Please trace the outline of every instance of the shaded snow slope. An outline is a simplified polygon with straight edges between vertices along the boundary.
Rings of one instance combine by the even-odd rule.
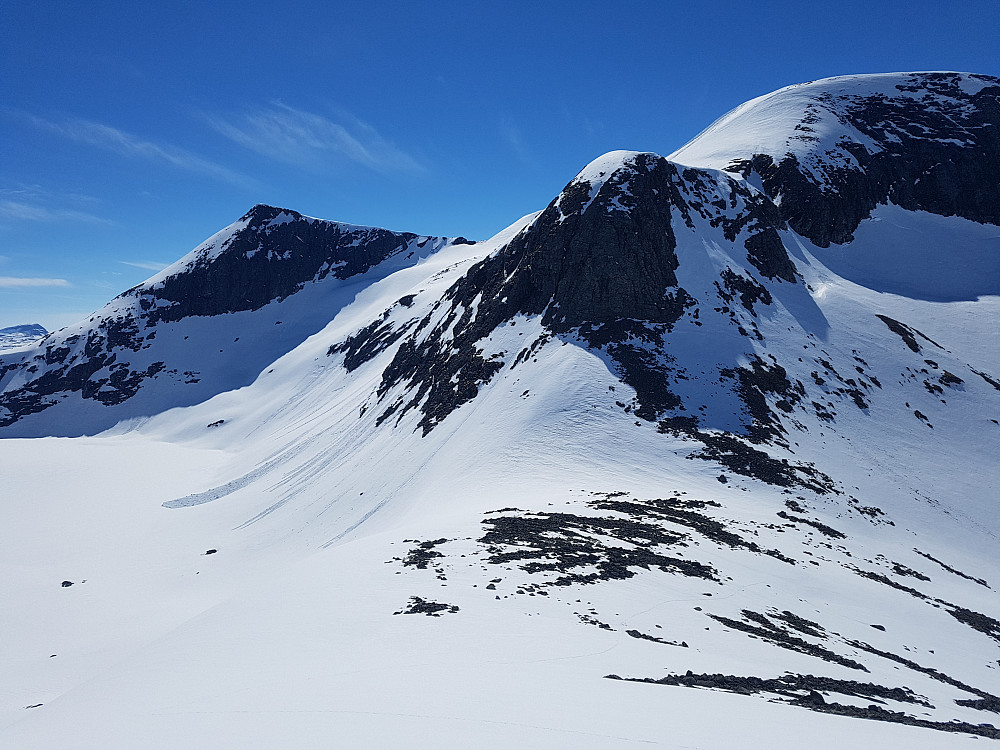
[[[990,224],[980,224],[958,217],[946,217],[923,211],[908,211],[892,204],[875,207],[854,231],[855,238],[850,244],[816,248],[816,255],[829,268],[842,277],[874,290],[914,298],[940,302],[976,299],[981,296],[1000,296],[1000,227]]]

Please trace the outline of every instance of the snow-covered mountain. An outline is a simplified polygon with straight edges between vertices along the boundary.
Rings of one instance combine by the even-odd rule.
[[[923,215],[964,217],[979,225],[995,226],[1000,220],[1000,181],[995,168],[1000,142],[997,79],[990,76],[935,72],[839,77],[792,86],[752,100],[731,111],[670,157],[678,162],[722,169],[742,176],[773,199],[791,229],[816,245],[822,262],[843,277],[880,290],[942,302],[1000,294],[1000,256],[996,231],[962,232],[943,249],[934,242],[909,243],[909,234],[952,234],[951,226]],[[869,223],[886,217],[895,227],[877,238],[884,251],[870,258],[849,249],[857,231],[874,240]]]
[[[0,425],[13,434],[28,436],[93,434],[126,419],[152,415],[172,407],[201,402],[214,395],[249,384],[266,366],[322,328],[360,289],[451,244],[468,242],[318,220],[287,210],[257,204],[247,214],[144,283],[121,294],[88,319],[47,336],[33,350],[0,358]]]
[[[8,497],[0,507],[5,600],[24,615],[2,624],[3,722],[16,747],[342,746],[493,747],[949,747],[1000,738],[1000,569],[996,487],[1000,485],[1000,147],[1000,81],[984,75],[916,73],[830,79],[781,90],[735,109],[671,157],[619,150],[591,162],[549,205],[485,242],[428,238],[325,222],[261,205],[178,262],[75,327],[49,335],[33,349],[0,355],[0,460]]]

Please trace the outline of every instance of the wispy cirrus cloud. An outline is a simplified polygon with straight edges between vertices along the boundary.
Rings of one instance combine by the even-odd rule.
[[[167,267],[168,263],[162,263],[151,261],[120,261],[122,264],[137,268],[144,270],[155,271],[160,271]]]
[[[499,124],[499,130],[502,139],[514,155],[523,163],[532,163],[531,155],[524,141],[521,130],[513,120],[509,118],[502,118]]]
[[[6,277],[0,276],[0,288],[21,287],[67,287],[72,286],[68,280],[60,278],[17,277]]]
[[[426,169],[415,159],[386,140],[371,126],[349,115],[340,116],[341,123],[320,115],[294,108],[279,102],[272,102],[269,106],[257,108],[234,117],[206,116],[208,123],[223,136],[251,150],[273,159],[298,166],[314,168],[324,166],[337,159],[345,159],[378,172],[422,172]]]
[[[51,208],[33,203],[15,200],[0,199],[0,220],[49,222],[58,221],[76,221],[94,224],[110,225],[114,223],[110,220],[99,217],[89,213],[73,209]]]
[[[249,187],[255,184],[254,180],[238,172],[186,150],[168,143],[159,143],[144,139],[108,125],[80,118],[69,118],[58,122],[29,114],[21,115],[37,127],[54,133],[71,140],[127,156],[171,165],[177,168],[197,173],[241,187]]]

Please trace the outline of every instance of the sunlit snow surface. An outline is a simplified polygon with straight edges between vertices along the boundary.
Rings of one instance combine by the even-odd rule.
[[[692,457],[705,447],[623,410],[634,395],[610,369],[607,358],[567,337],[544,340],[540,316],[517,316],[480,343],[504,365],[482,390],[422,437],[418,412],[383,416],[402,386],[374,395],[399,343],[348,373],[332,347],[381,317],[395,324],[448,312],[435,305],[470,268],[534,226],[533,213],[486,243],[448,246],[338,296],[331,322],[262,370],[252,383],[197,404],[122,423],[97,437],[6,439],[0,446],[4,501],[0,505],[0,602],[0,738],[11,748],[352,747],[722,748],[971,747],[990,738],[817,712],[801,705],[809,690],[751,694],[635,681],[714,674],[775,679],[791,674],[845,681],[839,689],[818,689],[826,702],[902,713],[924,722],[1000,723],[997,713],[956,702],[1000,694],[1000,616],[998,404],[1000,298],[967,286],[969,274],[936,267],[936,246],[950,237],[969,264],[981,263],[995,228],[883,206],[851,245],[884,256],[855,265],[788,232],[783,237],[803,283],[766,282],[776,301],[754,318],[765,343],[736,339],[715,319],[679,321],[669,340],[672,354],[691,371],[676,389],[691,410],[703,402],[709,428],[738,430],[741,424],[700,368],[756,352],[773,355],[815,395],[837,385],[818,359],[865,383],[866,410],[829,395],[833,419],[790,411],[787,449],[767,448],[776,457],[811,463],[834,480],[835,492],[777,487]],[[732,248],[708,242],[703,224],[687,227],[675,216],[679,284],[706,299],[721,268],[742,271]],[[578,178],[595,186],[636,155],[619,151],[595,161]],[[890,697],[849,692],[846,681],[904,690]],[[659,564],[614,566],[643,550],[659,555]],[[905,323],[919,351],[875,315]],[[927,273],[943,280],[937,297]]]

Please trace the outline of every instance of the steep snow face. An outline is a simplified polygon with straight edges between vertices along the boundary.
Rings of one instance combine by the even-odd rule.
[[[857,227],[877,204],[888,203],[947,216],[957,215],[980,223],[1000,224],[1000,176],[994,166],[1000,147],[1000,80],[983,75],[932,72],[837,77],[788,87],[735,108],[670,157],[680,163],[724,169],[744,176],[774,199],[791,228],[822,247],[850,242]]]
[[[1000,296],[1000,226],[978,223],[956,216],[942,216],[924,211],[909,211],[892,204],[876,206],[854,231],[854,239],[848,244],[813,249],[815,256],[840,277],[877,291],[936,302],[975,300],[981,296]]]
[[[415,263],[446,246],[467,241],[416,235],[313,219],[289,210],[260,205],[146,282],[123,293],[87,320],[47,336],[33,348],[0,357],[0,426],[10,435],[75,435],[96,433],[124,419],[153,415],[171,407],[191,404],[251,382],[263,368],[322,328],[343,305],[374,280]]]

